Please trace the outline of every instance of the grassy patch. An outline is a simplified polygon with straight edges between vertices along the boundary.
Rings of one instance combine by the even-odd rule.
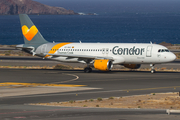
[[[114,97],[109,97],[109,99],[114,99]]]
[[[96,107],[99,107],[99,105],[96,105]]]
[[[102,101],[102,98],[98,97],[100,98],[97,98],[98,101]]]
[[[83,107],[87,107],[87,105],[83,105]]]
[[[70,100],[69,103],[71,103],[71,104],[75,102],[72,100]]]

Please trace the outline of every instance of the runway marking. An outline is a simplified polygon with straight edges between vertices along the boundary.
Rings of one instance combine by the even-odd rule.
[[[84,94],[94,94],[103,93],[118,92],[125,92],[129,91],[127,92],[134,91],[139,91],[148,90],[159,89],[163,89],[174,88],[172,89],[180,88],[180,86],[171,86],[169,87],[161,87],[151,88],[147,88],[133,89],[129,89],[115,90],[103,91],[99,91],[85,92],[80,92],[66,93],[51,93],[53,94],[49,93],[51,94],[39,95],[34,95],[22,96],[23,97],[34,97],[39,96],[37,97],[44,96],[48,96],[63,95],[69,95]],[[8,98],[16,98],[19,97],[17,98],[22,97],[20,96],[14,96],[12,97],[12,96]],[[101,89],[103,88],[98,88]],[[1,82],[0,84],[2,84]]]
[[[66,110],[79,109],[88,109],[88,107],[84,108],[83,108],[77,107],[79,108],[66,108],[58,109],[44,110],[30,111],[26,111],[14,112],[10,112],[0,113],[0,115],[7,114],[15,114],[28,113],[40,112],[44,112],[57,111]]]
[[[82,87],[87,85],[78,85],[64,84],[49,84],[35,83],[16,83],[10,82],[6,82],[4,83],[0,83],[0,86],[4,86],[17,85],[30,86],[49,86],[62,87]]]
[[[102,91],[97,91],[87,92],[83,92],[69,93],[57,93],[42,95],[34,95],[22,96],[24,97],[34,97],[39,96],[37,97],[44,96],[48,96],[63,95],[69,95],[84,94],[92,94],[103,93],[118,92],[127,92],[128,90],[128,93],[131,91],[149,90],[157,89],[161,89],[174,88],[172,89],[176,88],[180,88],[180,86],[173,86],[169,87],[164,87],[150,88],[135,89],[128,89],[120,90],[116,90]],[[11,98],[17,98],[17,96],[12,96],[14,97],[8,97]],[[18,96],[18,98],[21,97],[21,96]]]
[[[58,82],[52,82],[55,83],[65,83],[75,81],[79,79],[79,76],[78,76],[74,74],[65,74],[66,75],[75,76],[77,78],[70,80]],[[65,73],[61,73],[63,74]]]

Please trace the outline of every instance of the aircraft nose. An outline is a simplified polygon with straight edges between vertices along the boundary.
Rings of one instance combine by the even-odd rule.
[[[169,57],[170,60],[173,61],[176,59],[176,55],[173,53],[171,53],[171,55]]]

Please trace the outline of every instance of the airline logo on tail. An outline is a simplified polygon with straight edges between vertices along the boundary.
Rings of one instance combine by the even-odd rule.
[[[34,24],[30,29],[25,25],[23,26],[22,27],[22,32],[25,38],[29,41],[31,41],[38,32],[38,30]]]

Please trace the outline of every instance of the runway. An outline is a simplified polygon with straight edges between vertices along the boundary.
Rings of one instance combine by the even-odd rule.
[[[147,110],[141,109],[137,110],[129,109],[114,109],[92,108],[77,108],[65,107],[31,106],[27,103],[60,102],[62,101],[77,100],[95,99],[99,97],[106,98],[113,96],[117,97],[134,95],[147,94],[161,92],[176,92],[180,91],[180,73],[172,72],[158,72],[155,74],[150,74],[149,72],[133,71],[118,71],[106,72],[94,71],[91,73],[85,73],[81,70],[45,70],[11,69],[0,69],[0,83],[25,83],[29,84],[32,83],[41,84],[38,86],[33,86],[32,88],[26,87],[12,87],[6,86],[0,87],[0,95],[8,89],[14,91],[13,95],[7,92],[6,94],[11,95],[6,97],[0,96],[0,119],[22,119],[20,118],[29,119],[71,119],[86,120],[95,119],[106,119],[123,120],[136,119],[140,120],[157,118],[158,119],[165,119],[178,120],[180,117],[178,114],[170,115],[171,116],[166,115],[165,110]],[[34,89],[34,88],[38,89],[43,88],[47,88],[44,93],[38,93],[39,91],[29,94],[18,95],[15,91],[21,88],[23,92],[28,89]],[[63,86],[57,87],[56,91],[51,90],[52,86],[45,86],[45,84],[53,85],[51,84],[85,85],[82,87],[75,87],[73,88],[65,86],[63,91],[60,90],[64,87]]]

